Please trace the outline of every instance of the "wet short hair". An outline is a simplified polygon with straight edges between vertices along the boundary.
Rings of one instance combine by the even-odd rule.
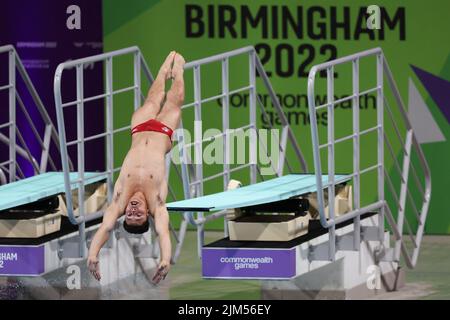
[[[150,225],[148,219],[141,225],[131,225],[127,224],[125,219],[124,218],[123,225],[124,229],[129,233],[136,234],[142,234],[148,231]]]

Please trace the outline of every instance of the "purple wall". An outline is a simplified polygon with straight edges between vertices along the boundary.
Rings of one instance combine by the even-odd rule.
[[[24,63],[29,75],[49,114],[56,126],[56,115],[53,92],[53,82],[54,72],[58,64],[67,60],[102,53],[102,12],[101,1],[43,0],[38,1],[16,0],[1,0],[0,5],[0,45],[10,44],[14,45]],[[89,114],[85,110],[87,135],[94,134],[103,128],[104,119],[103,108],[103,101],[88,104]],[[102,65],[96,64],[93,68],[89,67],[85,69],[85,96],[97,95],[103,90]],[[86,170],[102,170],[104,166],[104,152],[97,152],[103,149],[103,141],[88,144],[86,154],[95,152],[96,157],[87,157],[86,162]],[[26,139],[33,142],[32,153],[38,160],[40,157],[40,148],[34,140],[31,130],[25,120],[23,113],[17,111],[17,121],[19,128]],[[43,124],[31,99],[24,89],[24,84],[18,81],[18,90],[31,116],[35,122],[39,130],[43,130]],[[69,30],[66,26],[66,22],[70,14],[66,13],[67,7],[75,3],[81,8],[81,30]],[[68,71],[64,82],[72,87],[63,88],[66,100],[74,100],[75,87],[74,72]],[[7,105],[7,92],[1,92],[0,97],[0,124],[8,118]],[[0,55],[0,86],[7,83],[6,55]],[[68,139],[76,136],[76,123],[72,121],[66,121],[66,128]],[[26,175],[30,175],[34,172],[29,164],[18,157],[18,161]],[[0,145],[0,162],[7,160],[7,147]],[[58,152],[53,148],[52,153],[55,157],[57,167],[61,168]],[[76,115],[75,110],[70,110],[68,114],[71,118]],[[73,148],[70,152],[72,159],[76,154]],[[4,130],[0,130],[4,134],[8,133]],[[94,127],[100,128],[95,131]]]

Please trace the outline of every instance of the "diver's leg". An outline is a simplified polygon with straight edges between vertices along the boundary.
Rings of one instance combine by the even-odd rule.
[[[174,61],[175,51],[172,51],[167,57],[160,69],[149,90],[145,101],[141,108],[137,109],[134,113],[132,117],[132,127],[137,125],[150,119],[154,119],[158,115],[165,100],[166,93],[165,92],[165,83],[167,79],[171,76],[171,72],[173,61]]]
[[[174,130],[178,127],[181,115],[181,106],[183,105],[185,93],[184,88],[184,81],[183,77],[185,60],[178,52],[175,57],[174,64],[172,69],[172,73],[173,81],[170,89],[167,93],[165,102],[160,112],[156,118]]]
[[[160,68],[156,78],[155,79],[148,92],[146,100],[144,106],[148,103],[154,104],[161,107],[163,103],[165,95],[165,84],[166,80],[170,78],[171,75],[172,65],[174,62],[175,51],[171,51]]]

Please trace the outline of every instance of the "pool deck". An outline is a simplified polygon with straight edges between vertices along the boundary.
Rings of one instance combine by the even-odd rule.
[[[205,280],[201,278],[201,262],[197,257],[195,232],[189,231],[178,263],[172,267],[168,277],[158,286],[152,285],[148,280],[152,276],[153,270],[127,278],[108,286],[102,287],[91,278],[85,266],[85,261],[80,261],[81,275],[82,281],[80,290],[69,290],[66,285],[68,274],[63,270],[56,271],[39,278],[24,278],[0,277],[0,300],[5,299],[130,299],[134,300],[145,299],[201,299],[216,300],[227,299],[240,300],[261,298],[261,282],[257,280]],[[424,236],[421,252],[416,268],[412,270],[406,269],[406,285],[399,291],[377,295],[376,299],[450,299],[450,236]],[[205,233],[207,243],[222,237],[222,232],[209,231]]]

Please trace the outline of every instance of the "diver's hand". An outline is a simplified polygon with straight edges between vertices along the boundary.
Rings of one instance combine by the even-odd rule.
[[[161,261],[158,266],[157,270],[153,278],[152,277],[152,281],[154,284],[158,284],[160,281],[165,279],[170,269],[170,262],[165,261]]]
[[[98,258],[94,256],[95,257],[88,257],[87,264],[90,272],[94,277],[97,281],[100,281],[101,277],[99,269],[99,263]]]

